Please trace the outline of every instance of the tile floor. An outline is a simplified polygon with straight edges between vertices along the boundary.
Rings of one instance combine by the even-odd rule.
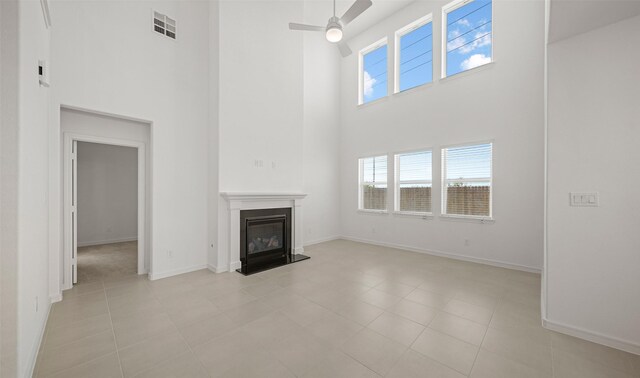
[[[310,260],[246,277],[236,273],[215,274],[204,270],[156,281],[134,276],[83,283],[64,293],[64,300],[53,306],[36,368],[37,377],[347,377],[580,377],[640,377],[640,357],[545,330],[540,325],[540,279],[538,275],[345,241],[333,241],[308,248]]]

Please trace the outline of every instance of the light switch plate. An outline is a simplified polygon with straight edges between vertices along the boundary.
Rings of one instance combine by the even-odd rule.
[[[570,192],[570,206],[585,207],[599,207],[599,192]]]

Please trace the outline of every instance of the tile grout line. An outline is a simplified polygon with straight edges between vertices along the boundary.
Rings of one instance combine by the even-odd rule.
[[[77,367],[86,365],[90,363],[106,356],[114,352],[107,353],[88,360],[84,362],[74,365],[53,373],[53,374],[58,375],[66,371]],[[63,348],[72,343],[79,341],[84,340],[95,335],[100,334],[104,332],[109,332],[106,330],[87,336],[83,337],[77,340],[64,343],[55,348]],[[99,315],[94,316],[103,316],[104,314]],[[87,293],[88,294],[95,293],[93,292]],[[114,337],[114,344],[115,342],[115,335]],[[94,291],[98,293],[98,290]],[[74,323],[70,323],[71,326]],[[106,294],[105,297],[106,300]],[[84,319],[79,319],[82,320]]]
[[[112,333],[114,339],[114,343],[116,351],[116,357],[117,357],[120,369],[121,375],[124,378],[124,373],[119,353],[118,343],[116,337],[113,322],[112,316],[111,314],[109,302],[106,291],[106,287],[104,285],[104,281],[102,281],[103,288],[105,296],[105,299],[107,303],[107,307]]]
[[[193,350],[189,344],[180,331],[180,329],[173,319],[167,314],[169,320],[175,328],[175,330],[178,334],[187,347],[188,351],[197,359],[200,366],[203,371],[210,377],[211,376],[204,365],[200,359]],[[150,292],[152,297],[159,302],[162,306],[164,311],[164,305],[160,299],[151,289],[148,284],[148,282],[145,282],[145,285]],[[138,373],[133,377],[138,376],[154,368],[155,366],[143,370]],[[166,361],[169,361],[181,355],[180,353],[172,358]],[[220,310],[210,299],[205,299],[210,302]],[[148,337],[150,338],[154,336]],[[222,314],[222,312],[219,313]]]
[[[554,378],[555,376],[555,370],[553,345],[553,341],[550,335],[549,340],[550,349],[551,357],[551,370],[552,374],[551,377]]]
[[[482,346],[486,337],[486,335],[489,331],[492,320],[498,307],[500,302],[498,302],[492,313],[491,317],[487,325],[482,339],[479,346],[478,345],[478,350],[475,357],[469,373],[469,377],[470,376],[476,364],[478,356],[479,355],[482,348]],[[500,301],[504,295],[504,293],[503,292],[503,296],[500,297],[499,300]]]
[[[33,377],[38,377],[38,375],[41,365],[44,360],[46,353],[46,346],[48,335],[50,328],[48,327],[49,323],[49,318],[51,315],[52,310],[53,312],[53,306],[56,304],[51,304],[52,307],[49,314],[47,318],[47,322],[45,324],[45,331],[43,337],[35,363],[35,368],[33,372]]]

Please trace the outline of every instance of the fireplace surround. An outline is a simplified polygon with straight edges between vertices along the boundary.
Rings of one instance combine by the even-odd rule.
[[[300,193],[270,193],[248,192],[222,192],[221,197],[225,200],[227,207],[226,216],[220,221],[220,237],[217,262],[214,266],[210,266],[211,271],[220,272],[237,270],[242,273],[241,246],[244,240],[241,236],[241,212],[248,210],[283,209],[289,209],[291,229],[289,233],[291,238],[289,244],[289,252],[286,257],[286,263],[296,262],[307,258],[303,254],[303,228],[302,203],[307,194]],[[274,248],[273,243],[270,248]],[[268,268],[266,265],[263,269]]]

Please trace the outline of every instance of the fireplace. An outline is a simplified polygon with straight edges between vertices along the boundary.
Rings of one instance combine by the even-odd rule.
[[[291,253],[292,239],[292,208],[276,208],[270,209],[240,210],[240,256],[241,268],[236,270],[246,275],[294,262],[308,257],[301,255],[297,258]]]

